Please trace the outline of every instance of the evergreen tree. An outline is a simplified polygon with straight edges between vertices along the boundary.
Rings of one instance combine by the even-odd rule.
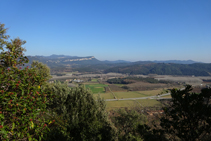
[[[62,138],[65,140],[77,141],[80,140],[91,140],[95,141],[106,140],[104,141],[110,140],[114,140],[116,132],[112,125],[108,119],[108,114],[107,116],[105,101],[99,98],[97,99],[94,98],[90,91],[87,90],[83,87],[74,88],[70,89],[66,84],[56,83],[48,86],[46,89],[51,89],[56,96],[53,100],[50,107],[53,111],[52,115],[54,115],[58,122],[58,126],[54,128],[48,137],[48,140],[56,140]],[[55,132],[54,136],[51,135]],[[58,129],[60,130],[58,133]]]
[[[172,100],[170,105],[163,108],[164,110],[164,115],[161,119],[161,124],[160,124],[163,129],[162,132],[165,134],[169,135],[169,139],[174,139],[172,140],[178,139],[178,138],[182,140],[187,141],[201,140],[207,138],[209,134],[210,136],[211,130],[211,107],[210,103],[211,89],[203,89],[200,94],[192,93],[191,94],[192,87],[188,84],[184,90],[180,90],[174,89],[171,92]]]

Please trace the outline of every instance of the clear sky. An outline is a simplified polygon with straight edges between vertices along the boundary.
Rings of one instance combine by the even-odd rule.
[[[189,60],[187,59],[211,63],[211,0],[0,0],[0,22],[5,24],[6,27],[9,28],[8,33],[12,38],[19,37],[27,41],[25,45],[27,50],[26,55],[42,55],[46,56],[54,54],[63,55],[79,56],[83,57],[88,56],[94,56],[100,60],[124,60],[133,61],[156,60]]]

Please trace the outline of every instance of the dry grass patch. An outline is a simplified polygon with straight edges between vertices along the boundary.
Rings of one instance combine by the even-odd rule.
[[[109,86],[112,92],[124,91],[128,91],[127,90],[122,88],[119,86],[112,84],[109,85]]]
[[[120,99],[125,98],[136,98],[141,97],[154,96],[160,93],[161,93],[162,89],[157,89],[159,90],[155,90],[141,91],[136,91],[122,92],[114,92],[114,93],[117,97],[118,98]]]
[[[127,92],[114,92],[114,93],[117,97],[118,98],[120,99],[125,98],[132,98],[143,97],[143,95],[142,94],[135,91],[131,91]]]
[[[156,89],[158,90],[154,90],[140,91],[136,91],[139,93],[145,96],[154,96],[160,93],[161,93],[162,89]]]
[[[109,101],[105,102],[107,103],[107,109],[108,111],[116,108],[121,108],[126,107],[131,108],[139,106],[137,107],[144,107],[142,108],[147,107],[158,107],[162,106],[160,102],[154,99],[143,99],[141,100],[136,100],[120,101]]]
[[[167,87],[169,85],[165,84],[157,83],[156,84],[152,83],[142,82],[138,82],[130,84],[127,85],[131,90],[136,91],[142,91],[155,89]]]
[[[101,97],[105,99],[114,99],[113,95],[110,93],[103,93],[105,94],[100,94]]]
[[[135,104],[135,101],[131,100],[129,101],[109,101],[105,102],[107,103],[107,108],[115,108],[126,107],[130,107]]]
[[[101,96],[99,97],[106,99],[104,100],[109,99],[114,99],[113,95],[110,93],[101,93],[97,94],[93,94],[93,95],[96,99],[98,96],[99,95]]]
[[[172,98],[171,95],[167,95],[169,96],[162,96],[162,98]]]
[[[138,100],[135,100],[141,105],[139,106],[145,107],[149,107],[158,106],[162,106],[160,102],[161,101],[158,101],[154,99],[142,99]]]

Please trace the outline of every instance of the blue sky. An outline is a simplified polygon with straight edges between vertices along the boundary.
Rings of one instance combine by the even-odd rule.
[[[53,54],[61,54],[75,56],[94,56],[100,60],[126,60],[130,61],[159,60],[189,60],[187,59],[211,63],[211,1],[209,0],[1,0],[0,7],[1,12],[0,17],[0,22],[5,24],[6,27],[9,28],[8,33],[12,38],[20,37],[28,42],[24,45],[27,50],[26,55],[43,55],[47,56]]]

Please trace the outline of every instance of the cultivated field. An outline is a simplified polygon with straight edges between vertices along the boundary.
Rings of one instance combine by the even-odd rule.
[[[97,82],[99,80],[97,79],[91,79],[91,82]]]
[[[127,85],[131,90],[136,91],[150,90],[155,89],[167,87],[171,86],[167,84],[162,84],[160,83],[156,84],[144,82],[137,82],[135,83],[129,84]]]
[[[109,109],[114,108],[129,107],[136,106],[137,105],[136,101],[131,100],[129,101],[109,101],[105,102],[107,103],[107,108]]]
[[[85,87],[90,89],[94,94],[99,93],[105,93],[105,88],[103,88],[108,86],[109,85],[101,84],[86,84]]]
[[[133,98],[142,97],[144,96],[140,93],[136,91],[131,91],[127,92],[114,92],[114,93],[118,99],[129,98]]]
[[[211,82],[203,82],[203,80],[211,80],[211,77],[204,77],[184,76],[180,76],[158,75],[152,75],[154,76],[148,75],[133,75],[130,77],[141,77],[145,78],[148,77],[152,77],[158,80],[163,80],[170,81],[170,83],[151,83],[140,81],[134,81],[134,83],[128,84],[110,84],[106,82],[108,79],[115,78],[122,78],[127,77],[127,75],[115,73],[103,74],[79,74],[75,75],[74,73],[70,74],[67,74],[63,76],[53,76],[53,80],[61,80],[65,81],[65,79],[71,79],[69,78],[79,79],[85,81],[81,84],[84,84],[86,88],[90,89],[93,93],[95,98],[96,97],[100,96],[101,98],[108,99],[116,99],[117,101],[106,101],[107,105],[107,109],[117,108],[124,107],[132,107],[137,106],[146,107],[161,106],[160,102],[154,99],[149,99],[129,100],[121,101],[117,99],[135,98],[153,96],[163,93],[168,89],[177,88],[183,88],[185,83],[186,84],[190,84],[194,86],[195,86],[194,91],[198,93],[202,87],[206,87],[206,85],[211,85]],[[68,83],[68,86],[73,87],[80,85],[77,83]],[[164,98],[171,98],[170,94],[169,96],[164,96]]]
[[[128,107],[128,108],[139,107],[145,108],[146,107],[160,107],[161,105],[162,104],[158,101],[154,99],[145,99],[141,100],[136,100],[120,101],[108,101],[106,102],[107,106],[107,110],[111,110],[115,108],[119,108]]]
[[[145,97],[150,96],[154,96],[160,93],[161,93],[162,89],[159,89],[157,90],[140,91],[136,91],[120,92],[115,92],[114,91],[112,95],[111,91],[109,94],[109,92],[105,93],[99,93],[101,97],[103,97],[105,99],[114,99],[114,98],[113,94],[116,96],[117,99],[132,98]],[[95,98],[98,94],[94,94]]]
[[[109,85],[110,90],[107,89],[106,88],[106,92],[110,92],[111,89],[112,92],[117,92],[122,91],[120,92],[125,91],[126,92],[128,90],[121,88],[120,84],[118,87],[118,85],[110,84]]]
[[[198,76],[200,77],[190,76],[179,76],[163,75],[157,75],[156,74],[155,79],[160,80],[164,80],[176,82],[182,82],[180,83],[185,82],[186,84],[195,85],[199,85],[203,82],[202,79],[211,79],[211,77],[202,77]]]
[[[139,100],[135,100],[141,105],[139,106],[146,107],[150,107],[159,106],[157,107],[161,106],[161,105],[160,101],[158,101],[154,99],[147,99],[143,100],[145,99],[141,99]]]
[[[114,99],[114,95],[113,97],[112,93],[101,93],[97,94],[94,94],[94,97],[98,97],[99,94],[101,98],[108,99]]]

